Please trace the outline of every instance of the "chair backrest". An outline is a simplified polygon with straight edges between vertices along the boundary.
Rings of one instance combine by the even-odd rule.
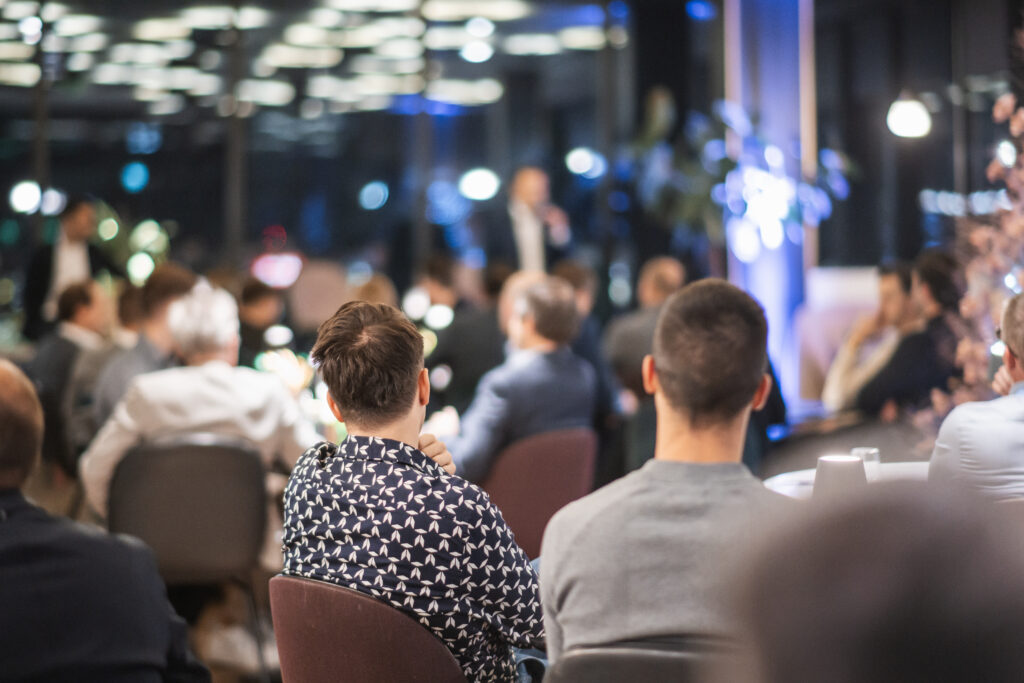
[[[586,495],[592,490],[597,449],[597,435],[589,427],[543,433],[525,438],[512,444],[499,454],[482,486],[496,506],[501,510],[519,545],[531,559],[539,557],[544,529],[554,513],[567,504]]]
[[[731,641],[709,637],[686,637],[662,642],[630,642],[598,647],[579,648],[566,651],[547,671],[543,683],[632,683],[636,681],[671,681],[675,683],[703,682],[710,679],[711,675],[722,671],[721,666],[734,651]]]
[[[383,602],[358,591],[321,581],[277,575],[270,580],[270,604],[284,683],[331,683],[372,681],[376,683],[465,683],[465,678],[457,661],[444,643],[411,617]]]
[[[210,435],[195,434],[141,445],[131,449],[116,469],[109,492],[108,519],[110,532],[131,534],[146,542],[154,550],[163,578],[170,584],[219,582],[246,573],[257,566],[266,526],[266,501],[264,468],[258,452],[251,444]]]

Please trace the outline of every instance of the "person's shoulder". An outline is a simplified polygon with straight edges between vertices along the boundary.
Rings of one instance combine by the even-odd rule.
[[[618,479],[587,495],[570,503],[555,513],[548,525],[548,529],[545,534],[559,535],[564,539],[582,534],[592,526],[604,527],[602,518],[609,513],[620,517],[624,503],[637,503],[637,489],[642,486],[645,475],[641,469]]]

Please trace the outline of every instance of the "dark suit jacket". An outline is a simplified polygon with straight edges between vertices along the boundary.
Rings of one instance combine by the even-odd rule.
[[[516,351],[501,365],[487,373],[481,380],[472,403],[462,418],[458,437],[446,441],[456,463],[458,474],[471,481],[480,481],[485,477],[492,461],[506,446],[525,437],[549,431],[592,426],[596,397],[596,381],[592,367],[565,346],[551,353]]]
[[[53,325],[43,319],[43,307],[49,294],[52,281],[52,273],[55,245],[42,245],[36,249],[32,256],[26,273],[22,299],[25,316],[23,335],[31,341],[39,340]],[[118,277],[125,277],[123,270],[112,263],[103,251],[93,244],[87,246],[91,274],[95,276],[105,270]]]
[[[187,646],[185,623],[171,611],[152,553],[138,541],[119,538],[63,519],[57,519],[27,502],[18,491],[0,491],[0,677],[5,682],[62,682],[145,683],[161,681],[210,681],[209,673],[192,658]]]
[[[519,260],[517,247],[507,200],[495,202],[495,208],[482,216],[483,220],[482,230],[484,231],[483,244],[489,262],[500,262],[517,269],[521,267]],[[565,245],[557,246],[551,243],[545,225],[545,260],[548,270],[557,262],[569,257],[572,251],[572,241]]]
[[[44,411],[45,423],[43,449],[43,456],[47,461],[59,464],[73,477],[77,477],[77,469],[70,439],[67,432],[67,416],[65,410],[66,393],[69,387],[72,370],[80,351],[79,346],[52,330],[40,343],[36,355],[24,368],[28,376],[34,383]]]
[[[452,371],[451,383],[443,389],[433,389],[431,396],[431,409],[438,409],[448,405],[454,406],[459,413],[464,412],[471,403],[480,380],[486,372],[501,364],[505,358],[505,339],[500,330],[496,311],[492,308],[482,309],[465,302],[459,302],[454,311],[454,317],[450,325],[437,333],[437,345],[425,362],[430,370],[446,364]]]

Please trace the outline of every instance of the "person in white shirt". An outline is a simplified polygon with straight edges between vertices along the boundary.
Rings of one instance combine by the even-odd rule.
[[[486,227],[486,248],[490,262],[501,262],[516,269],[531,272],[545,272],[557,261],[568,256],[572,246],[572,231],[567,214],[551,202],[549,177],[545,171],[535,166],[526,166],[519,169],[511,180],[507,203],[502,203]]]
[[[248,440],[259,450],[269,471],[276,462],[289,471],[304,451],[320,439],[312,424],[302,415],[297,401],[277,376],[238,366],[239,328],[237,305],[231,295],[200,280],[190,294],[173,302],[168,312],[168,323],[180,355],[188,365],[140,375],[133,380],[128,390],[81,459],[80,475],[88,505],[101,516],[106,516],[109,486],[118,465],[133,445],[175,435],[207,433]],[[268,494],[274,498],[283,489],[284,477],[268,473]],[[280,565],[280,547],[269,541],[265,553],[274,552]]]
[[[860,391],[889,361],[903,336],[918,329],[921,323],[912,300],[912,269],[907,263],[880,266],[878,280],[879,308],[875,313],[858,321],[836,355],[827,375],[821,400],[829,412],[839,412],[853,408]]]
[[[96,246],[89,244],[97,229],[97,213],[92,199],[82,196],[72,196],[67,201],[65,208],[60,216],[60,230],[54,244],[39,247],[32,256],[25,277],[23,300],[25,319],[23,335],[31,341],[37,341],[54,326],[57,316],[57,302],[59,294],[72,284],[93,278],[102,271],[107,271],[118,277],[124,277],[124,271],[117,266]]]
[[[1019,294],[1008,301],[1004,309],[999,333],[1004,346],[1003,363],[992,388],[1002,396],[990,401],[966,403],[956,407],[945,419],[940,429],[929,465],[929,481],[957,481],[997,499],[1024,498],[1024,360],[1024,294]]]

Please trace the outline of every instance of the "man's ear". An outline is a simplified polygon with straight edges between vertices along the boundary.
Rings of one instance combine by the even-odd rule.
[[[341,423],[345,423],[346,421],[341,412],[330,393],[329,391],[326,396],[327,403],[329,408],[331,412],[337,420]]]
[[[654,360],[652,355],[648,354],[643,359],[641,369],[644,390],[648,395],[653,395],[658,391],[660,387]]]
[[[1004,341],[1005,350],[1002,359],[1003,359],[1003,363],[1009,371],[1013,371],[1019,367],[1019,361],[1015,355],[1010,350],[1008,346],[1006,346]]]
[[[773,383],[770,375],[766,373],[762,378],[759,386],[754,395],[752,406],[752,411],[759,411],[765,407],[770,395]]]
[[[417,395],[418,405],[425,406],[429,403],[430,395],[430,383],[429,372],[426,368],[422,368],[417,381],[418,397]]]

